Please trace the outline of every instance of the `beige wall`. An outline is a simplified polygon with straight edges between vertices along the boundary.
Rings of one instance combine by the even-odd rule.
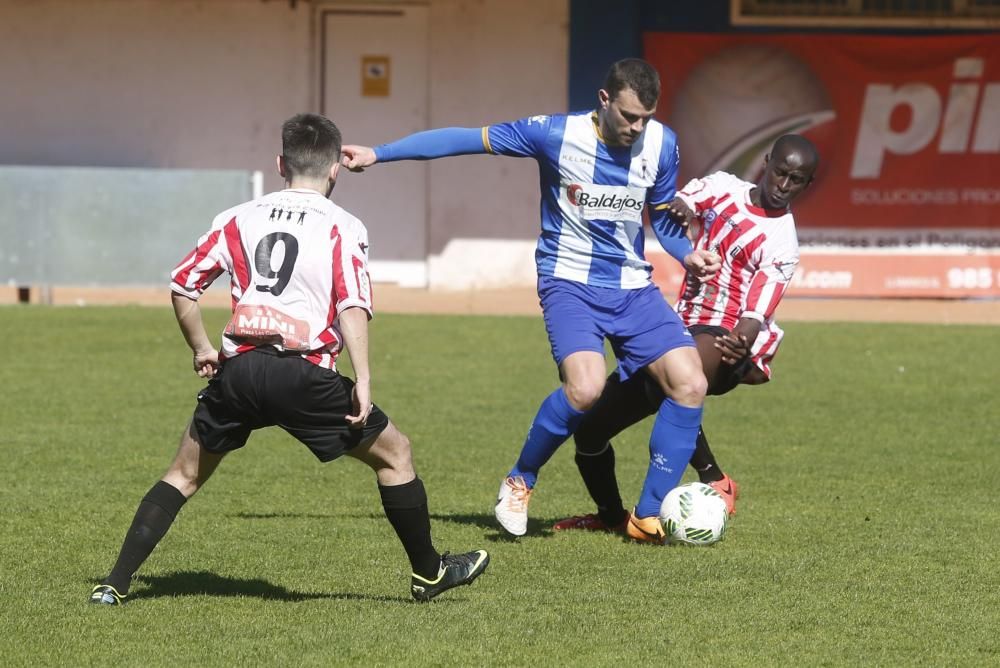
[[[263,169],[267,191],[281,186],[271,167],[278,144],[276,124],[295,112],[316,107],[317,94],[314,16],[317,0],[43,0],[0,0],[0,129],[0,164]],[[428,0],[431,7],[429,101],[430,126],[479,125],[535,114],[567,110],[568,0]],[[534,239],[538,229],[537,169],[532,161],[476,156],[437,161],[431,166],[429,192],[429,245],[432,254],[442,251],[452,237]],[[384,140],[397,138],[392,127],[386,127]]]
[[[254,0],[38,0],[31,2],[4,0],[0,4],[0,78],[6,89],[0,104],[0,161],[7,164],[262,169],[269,174],[276,149],[275,123],[308,105],[311,91],[308,11],[290,11],[287,4]]]
[[[431,68],[431,125],[483,125],[537,114],[567,112],[568,84],[568,2],[547,0],[444,0],[432,3],[432,19]],[[431,166],[431,251],[441,251],[451,229],[462,229],[465,237],[535,239],[539,229],[539,202],[538,171],[534,160],[491,156],[472,156],[435,161]]]

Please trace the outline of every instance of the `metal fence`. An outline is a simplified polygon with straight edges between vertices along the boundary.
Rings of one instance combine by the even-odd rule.
[[[198,237],[208,230],[214,216],[227,208],[260,195],[261,172],[233,170],[190,170],[60,167],[0,166],[0,282],[18,286],[85,285],[89,286],[168,285],[170,269],[193,247]]]

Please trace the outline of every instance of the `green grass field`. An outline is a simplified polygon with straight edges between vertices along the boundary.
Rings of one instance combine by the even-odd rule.
[[[305,448],[275,429],[256,434],[186,507],[143,569],[125,608],[87,606],[90,587],[109,570],[139,499],[167,467],[200,385],[169,309],[0,307],[7,353],[0,367],[3,481],[0,491],[0,655],[5,666],[477,665],[1000,666],[1000,449],[1000,330],[986,327],[785,323],[787,335],[772,384],[709,400],[705,428],[722,465],[742,484],[743,495],[724,541],[710,549],[632,545],[613,535],[551,533],[552,521],[591,509],[567,444],[542,473],[526,538],[506,540],[494,525],[491,506],[500,480],[512,463],[539,401],[558,384],[540,318],[379,316],[372,324],[375,399],[414,442],[416,465],[428,488],[436,546],[443,550],[490,549],[491,569],[471,587],[453,590],[427,606],[409,601],[406,557],[384,518],[371,472],[353,459],[320,466]],[[626,502],[635,502],[646,465],[647,421],[617,439],[618,471]],[[226,314],[211,310],[208,325],[219,332]]]

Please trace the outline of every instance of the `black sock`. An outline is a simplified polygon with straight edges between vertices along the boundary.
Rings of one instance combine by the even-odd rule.
[[[604,450],[596,454],[586,454],[577,452],[575,460],[588,491],[598,507],[598,515],[607,527],[617,526],[625,520],[627,513],[623,506],[615,473],[615,454],[609,442]]]
[[[713,482],[723,480],[724,474],[718,465],[710,448],[706,437],[703,428],[700,427],[697,437],[695,450],[691,457],[690,464],[696,471],[701,482],[707,484]]]
[[[161,480],[156,483],[147,493],[139,505],[124,541],[116,563],[110,574],[101,583],[111,585],[121,594],[127,594],[131,583],[131,578],[167,532],[186,499],[181,492],[171,485]]]
[[[426,492],[421,479],[418,477],[408,483],[392,486],[378,486],[382,502],[387,518],[395,530],[408,556],[413,572],[422,577],[433,579],[437,577],[440,565],[440,555],[434,548],[432,542]]]

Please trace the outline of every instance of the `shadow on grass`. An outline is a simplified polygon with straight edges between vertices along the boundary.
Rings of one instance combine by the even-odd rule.
[[[552,525],[558,520],[529,518],[526,535],[522,537],[513,536],[500,528],[496,518],[492,513],[454,514],[439,514],[430,514],[432,521],[439,522],[447,522],[470,525],[486,530],[485,539],[494,542],[516,542],[523,538],[544,538],[553,536]]]
[[[513,536],[500,529],[495,516],[491,513],[432,513],[429,518],[434,522],[446,522],[473,526],[486,531],[485,538],[493,542],[515,542],[521,538]],[[385,516],[380,513],[358,513],[326,514],[298,512],[277,512],[255,513],[242,512],[230,516],[242,519],[252,520],[283,519],[334,519],[343,518],[385,520]],[[551,518],[547,519],[529,518],[527,532],[523,538],[544,538],[553,536],[552,525],[559,519]]]
[[[135,600],[168,596],[212,596],[251,597],[288,602],[298,602],[321,599],[372,601],[391,603],[414,603],[410,598],[382,596],[345,592],[320,593],[314,592],[297,592],[261,579],[238,578],[228,577],[205,571],[180,571],[161,575],[140,575],[137,579],[144,587],[130,594],[130,600]]]
[[[253,513],[247,512],[241,512],[229,516],[241,519],[335,519],[342,516],[326,513],[283,512]]]

